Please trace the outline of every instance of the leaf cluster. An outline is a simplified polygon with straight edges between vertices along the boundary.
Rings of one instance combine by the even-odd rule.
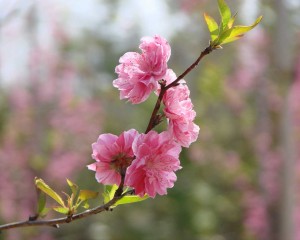
[[[38,198],[38,202],[37,215],[43,217],[47,214],[49,210],[53,209],[55,211],[66,215],[71,216],[76,213],[77,209],[81,206],[86,209],[90,208],[87,200],[94,199],[98,196],[98,192],[93,191],[89,190],[79,190],[78,186],[67,178],[67,183],[71,190],[71,195],[63,192],[65,196],[65,200],[40,178],[35,178],[35,184],[39,194]],[[52,198],[58,205],[48,208],[46,206],[46,195]]]
[[[219,25],[217,23],[211,16],[204,12],[204,18],[211,36],[210,45],[211,49],[219,49],[223,47],[221,45],[235,41],[242,37],[246,33],[255,27],[262,20],[262,16],[258,17],[253,24],[249,25],[250,26],[244,25],[239,25],[233,26],[236,18],[237,14],[232,15],[230,9],[224,0],[218,0],[218,6],[221,17],[221,21]]]
[[[94,191],[88,190],[79,190],[79,187],[69,179],[66,180],[69,187],[70,187],[71,193],[70,195],[64,192],[65,200],[56,192],[40,178],[35,178],[35,183],[38,193],[38,202],[36,218],[39,217],[45,217],[49,210],[53,210],[60,213],[71,217],[72,215],[76,213],[78,208],[81,206],[86,209],[90,208],[88,200],[97,198],[99,193]],[[135,195],[133,190],[126,188],[123,192],[124,196],[114,203],[111,208],[124,204],[128,204],[138,202],[145,200],[150,197],[146,195],[142,197]],[[115,196],[118,186],[116,185],[108,185],[104,186],[103,199],[103,203],[105,204],[112,200]],[[46,196],[52,198],[58,205],[50,207],[46,207]],[[133,193],[127,196],[126,193]]]

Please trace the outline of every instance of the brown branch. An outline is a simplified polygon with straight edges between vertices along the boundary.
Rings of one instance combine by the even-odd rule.
[[[157,122],[157,114],[160,108],[161,102],[164,95],[167,89],[165,83],[161,83],[161,90],[160,92],[157,100],[153,110],[146,130],[145,133],[146,134],[152,129],[156,126]]]
[[[215,49],[211,46],[209,46],[202,51],[200,55],[196,60],[196,61],[189,66],[186,70],[171,83],[169,85],[165,85],[165,83],[164,82],[160,83],[161,87],[161,90],[157,100],[154,108],[151,115],[145,134],[149,132],[151,130],[157,125],[159,121],[157,121],[158,116],[157,114],[160,108],[161,102],[166,91],[170,88],[176,86],[179,82],[181,80],[198,65],[202,58],[212,52]]]
[[[0,226],[0,231],[15,228],[25,227],[36,226],[48,226],[52,227],[59,228],[59,224],[64,224],[69,223],[73,221],[87,217],[91,215],[97,214],[101,212],[110,210],[113,205],[124,196],[132,193],[132,190],[130,190],[118,196],[115,195],[114,198],[105,204],[102,205],[85,211],[74,215],[73,214],[71,218],[68,216],[65,217],[48,220],[30,220],[22,221],[6,224]]]

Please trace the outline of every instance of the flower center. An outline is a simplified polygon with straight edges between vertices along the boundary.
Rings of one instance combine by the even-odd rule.
[[[126,153],[119,153],[119,154],[113,157],[111,162],[110,164],[111,168],[116,170],[116,171],[120,173],[124,172],[125,168],[126,170],[129,165],[130,165],[134,158],[135,157],[127,156]]]

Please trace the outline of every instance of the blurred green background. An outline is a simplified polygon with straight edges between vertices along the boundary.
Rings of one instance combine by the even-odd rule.
[[[238,12],[237,24],[250,24],[260,15],[264,16],[262,23],[240,40],[212,53],[201,62],[198,68],[185,78],[191,90],[192,99],[197,113],[196,122],[201,128],[199,138],[189,149],[184,149],[180,158],[183,169],[178,172],[178,180],[167,196],[161,196],[139,203],[117,207],[113,212],[107,212],[62,226],[59,230],[46,227],[15,229],[0,233],[0,239],[84,240],[129,240],[134,239],[153,240],[182,239],[199,240],[300,240],[300,234],[300,126],[300,3],[296,0],[277,1],[247,0],[227,0],[233,12]],[[169,40],[172,50],[169,66],[179,75],[193,62],[208,44],[209,36],[202,14],[206,12],[218,19],[217,1],[198,0],[140,1],[136,0],[124,1],[119,0],[57,1],[12,0],[0,2],[0,53],[1,57],[0,82],[0,224],[26,219],[33,213],[36,205],[36,196],[33,180],[35,176],[41,177],[57,191],[67,190],[65,178],[69,178],[81,187],[101,191],[102,187],[96,181],[93,172],[87,170],[86,165],[91,163],[91,143],[95,142],[99,134],[109,132],[118,135],[123,131],[134,128],[141,132],[145,131],[155,100],[154,94],[145,104],[133,105],[119,100],[119,92],[111,86],[116,76],[114,70],[120,56],[129,51],[138,51],[140,37],[158,34]],[[51,213],[48,218],[59,216]],[[91,204],[99,205],[99,199]]]

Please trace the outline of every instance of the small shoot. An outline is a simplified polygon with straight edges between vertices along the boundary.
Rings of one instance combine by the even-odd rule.
[[[66,197],[66,201],[63,200],[61,196],[48,186],[43,180],[39,178],[35,178],[35,182],[36,186],[40,191],[38,203],[38,215],[43,216],[47,213],[50,208],[45,208],[46,202],[46,195],[50,196],[50,197],[56,201],[60,205],[52,207],[53,210],[60,213],[68,216],[72,216],[77,210],[79,206],[83,205],[84,208],[89,208],[88,200],[96,198],[98,196],[98,192],[87,190],[79,190],[78,186],[74,183],[71,180],[67,179],[67,183],[71,190],[71,195],[63,192]]]
[[[46,194],[39,189],[37,188],[38,199],[37,212],[36,218],[41,217],[42,217],[42,218],[46,216],[46,215],[50,209],[51,208],[46,208]]]
[[[221,45],[235,41],[242,37],[246,33],[252,29],[259,24],[262,19],[262,16],[258,17],[253,24],[247,26],[239,25],[233,26],[235,19],[237,14],[231,16],[231,11],[230,9],[224,0],[218,0],[218,6],[221,17],[221,21],[219,26],[217,23],[211,16],[204,12],[204,18],[210,33],[210,48],[213,50],[222,48]]]
[[[40,178],[35,178],[35,183],[36,187],[49,196],[59,204],[60,206],[65,207],[65,204],[62,198],[52,189]]]
[[[83,208],[88,209],[89,207],[88,200],[97,198],[98,194],[98,192],[96,192],[89,190],[80,190],[77,201],[76,206],[76,210],[83,202]]]

